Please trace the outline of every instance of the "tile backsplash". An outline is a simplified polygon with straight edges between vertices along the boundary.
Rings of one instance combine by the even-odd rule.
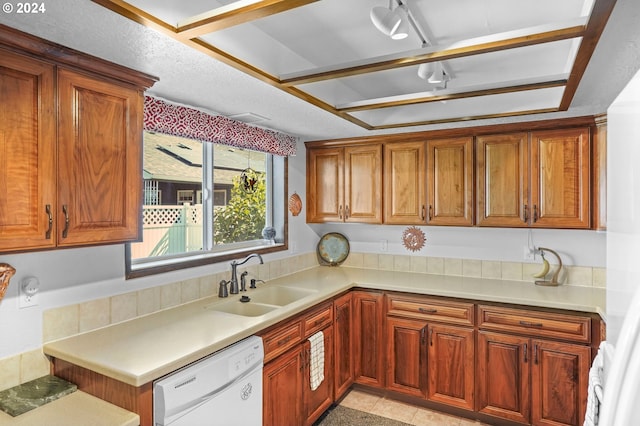
[[[202,298],[217,295],[219,280],[229,279],[229,271],[182,281],[47,310],[43,314],[43,343],[67,337],[138,317]],[[425,273],[523,281],[534,281],[532,275],[540,270],[542,264],[402,255],[359,253],[351,252],[343,266],[369,269],[407,271]],[[50,373],[49,361],[40,348],[0,360],[0,391]],[[316,253],[306,253],[245,268],[251,276],[266,281],[318,265]],[[576,266],[566,266],[561,277],[564,285],[606,288],[606,269]]]

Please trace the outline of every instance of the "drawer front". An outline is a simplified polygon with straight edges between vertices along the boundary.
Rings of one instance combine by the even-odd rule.
[[[449,301],[416,296],[411,297],[402,295],[388,294],[387,314],[396,316],[457,324],[466,325],[474,325],[474,304],[472,303]]]
[[[276,357],[301,342],[302,338],[302,324],[299,320],[292,323],[275,329],[262,336],[265,354],[264,361],[265,363]]]
[[[305,317],[304,322],[304,338],[309,337],[315,333],[325,328],[333,323],[333,313],[332,304],[328,304],[321,308],[312,312]]]
[[[478,326],[483,329],[512,332],[531,336],[548,337],[584,343],[591,343],[591,321],[589,317],[515,309],[478,305]]]

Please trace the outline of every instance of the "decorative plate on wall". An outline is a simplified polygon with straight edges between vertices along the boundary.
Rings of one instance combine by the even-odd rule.
[[[289,199],[288,204],[289,211],[291,212],[293,216],[298,216],[302,208],[302,203],[301,199],[298,194],[294,192]]]
[[[342,263],[348,257],[350,249],[349,243],[345,236],[339,233],[333,232],[324,235],[320,240],[317,247],[317,252],[321,263],[332,266],[336,266]]]
[[[403,233],[402,238],[403,244],[408,250],[415,251],[419,251],[424,247],[426,239],[425,235],[422,230],[414,226],[406,228]]]

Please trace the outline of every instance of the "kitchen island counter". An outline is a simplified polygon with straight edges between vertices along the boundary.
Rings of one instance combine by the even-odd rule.
[[[384,271],[345,267],[327,267],[319,266],[270,281],[263,286],[284,286],[315,290],[311,295],[262,315],[253,317],[229,314],[215,310],[215,305],[241,296],[233,294],[228,298],[209,297],[92,331],[45,344],[44,353],[133,386],[141,386],[309,308],[323,301],[355,287],[376,290],[393,291],[494,302],[595,313],[605,318],[605,288],[571,286],[545,287],[528,282],[392,271]],[[252,289],[245,293],[251,297]]]

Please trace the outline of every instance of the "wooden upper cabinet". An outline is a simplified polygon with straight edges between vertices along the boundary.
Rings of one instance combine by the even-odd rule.
[[[123,241],[137,239],[140,231],[140,209],[142,173],[141,163],[142,147],[140,140],[142,130],[143,100],[140,92],[130,87],[117,85],[64,69],[58,72],[59,105],[58,156],[59,165],[57,222],[59,245],[74,245]]]
[[[532,205],[531,226],[546,228],[590,228],[590,133],[588,128],[578,128],[532,132],[531,137],[531,201]]]
[[[381,201],[382,189],[382,148],[380,144],[332,148],[310,148],[307,152],[307,222],[329,222],[334,221],[343,222],[382,223]]]
[[[473,222],[473,137],[451,139],[431,140],[427,141],[427,197],[428,201],[427,216],[427,224],[435,225],[471,226]]]
[[[0,25],[0,150],[3,166],[0,172],[0,252],[115,243],[136,240],[141,236],[143,91],[155,82],[155,78]]]
[[[495,226],[524,227],[528,226],[528,194],[529,190],[528,153],[528,138],[527,133],[515,133],[498,135],[478,136],[476,142],[476,189],[477,193],[476,224],[480,226]]]
[[[48,218],[53,217],[55,205],[55,176],[56,156],[55,151],[56,131],[55,118],[54,67],[50,64],[0,49],[0,145],[0,156],[2,163],[0,170],[0,251],[8,251],[35,248],[50,248],[55,246],[55,223]]]
[[[425,163],[426,159],[425,152],[425,142],[420,141],[416,142],[401,142],[384,144],[384,224],[412,224],[425,225],[426,216]]]

